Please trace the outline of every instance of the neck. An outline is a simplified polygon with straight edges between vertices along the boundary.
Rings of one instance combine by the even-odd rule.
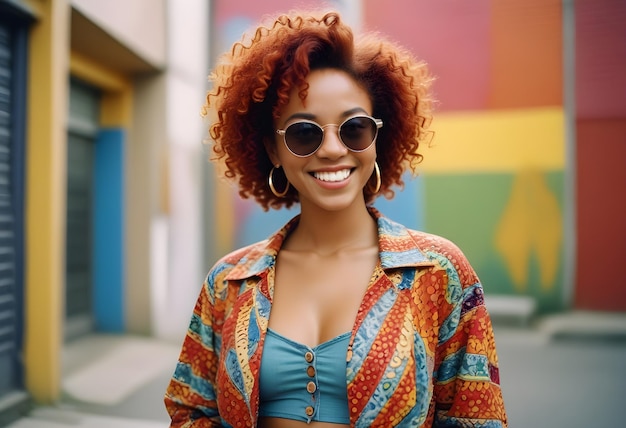
[[[338,211],[329,211],[317,209],[307,209],[303,205],[300,220],[297,228],[289,239],[288,248],[299,251],[308,251],[328,255],[348,250],[361,249],[378,245],[378,238],[376,221],[370,215],[365,204],[360,205],[356,204],[352,207]]]

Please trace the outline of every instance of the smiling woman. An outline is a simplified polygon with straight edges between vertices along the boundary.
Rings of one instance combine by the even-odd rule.
[[[226,255],[211,269],[202,288],[165,401],[174,427],[236,426],[285,427],[381,427],[506,426],[493,333],[478,278],[460,250],[444,238],[409,229],[386,218],[370,205],[378,195],[393,196],[392,186],[402,184],[402,174],[422,160],[418,148],[428,133],[425,127],[431,114],[430,77],[426,65],[377,34],[355,37],[337,14],[295,14],[279,16],[271,24],[259,27],[251,41],[237,44],[213,73],[214,89],[208,94],[204,112],[215,108],[217,121],[210,126],[215,160],[223,164],[226,177],[237,181],[242,197],[253,197],[265,209],[299,204],[301,213],[270,238]]]
[[[306,80],[308,92],[305,103],[298,95],[299,88],[293,89],[288,102],[283,108],[279,117],[274,121],[277,135],[272,140],[266,139],[265,148],[275,168],[281,167],[286,178],[297,194],[303,214],[318,216],[317,209],[336,211],[356,203],[358,211],[363,211],[365,203],[363,190],[373,174],[376,157],[375,142],[378,128],[377,123],[383,122],[370,117],[372,109],[369,93],[348,74],[336,69],[320,69],[311,71]],[[280,138],[282,127],[286,130]],[[339,128],[335,123],[342,123]]]

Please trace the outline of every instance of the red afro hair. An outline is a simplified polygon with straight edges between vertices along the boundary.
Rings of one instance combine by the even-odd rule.
[[[383,120],[384,126],[380,129],[376,143],[377,159],[382,175],[382,183],[379,193],[391,198],[393,185],[403,186],[402,176],[407,167],[414,173],[423,156],[418,153],[419,145],[433,133],[427,129],[430,121],[433,103],[430,89],[433,80],[425,63],[416,59],[410,52],[376,33],[368,33],[356,39],[350,28],[343,23],[338,13],[331,12],[318,15],[293,14],[279,16],[269,25],[260,26],[249,40],[236,43],[230,52],[223,55],[211,77],[213,88],[208,92],[202,115],[214,117],[209,133],[213,143],[213,159],[221,164],[226,177],[237,182],[242,198],[253,197],[263,209],[289,207],[298,201],[297,191],[292,187],[285,196],[279,198],[272,193],[268,185],[268,176],[273,166],[265,150],[264,140],[274,139],[273,123],[287,103],[293,88],[299,88],[301,98],[306,98],[306,79],[311,70],[325,68],[332,68],[344,71],[354,78],[370,95],[373,107],[373,116]],[[365,186],[364,191],[366,202],[371,203],[377,195],[372,192],[372,186]]]

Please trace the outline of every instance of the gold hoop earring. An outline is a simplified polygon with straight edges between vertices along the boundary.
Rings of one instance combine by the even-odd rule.
[[[268,182],[270,189],[275,196],[279,198],[281,198],[285,196],[289,190],[290,186],[289,180],[288,182],[287,180],[287,184],[283,192],[278,192],[275,187],[273,181],[273,176],[274,172],[279,166],[277,167],[272,167],[268,178]]]
[[[374,169],[376,176],[376,185],[374,190],[374,194],[378,193],[381,187],[382,182],[381,178],[381,174],[379,166],[375,161]]]

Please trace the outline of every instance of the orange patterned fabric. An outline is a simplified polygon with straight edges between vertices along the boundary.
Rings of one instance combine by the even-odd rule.
[[[507,427],[507,422],[499,381],[498,364],[491,322],[485,307],[482,287],[475,273],[460,250],[447,239],[407,229],[369,208],[378,223],[380,261],[372,276],[355,321],[346,358],[346,379],[351,427]],[[297,226],[297,216],[270,239],[236,251],[221,259],[209,273],[200,293],[173,377],[166,392],[165,403],[174,427],[254,427],[257,423],[259,404],[259,370],[272,302],[274,265],[284,238]]]

